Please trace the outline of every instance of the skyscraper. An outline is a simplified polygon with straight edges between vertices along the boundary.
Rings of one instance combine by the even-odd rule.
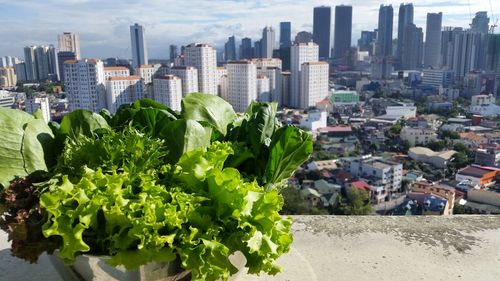
[[[442,12],[438,13],[427,13],[426,34],[425,44],[424,59],[424,65],[430,67],[437,67],[440,65],[441,43],[442,30],[441,32],[442,24]]]
[[[377,41],[376,39],[375,52],[374,57],[372,63],[372,77],[376,79],[388,79],[392,71],[393,58],[392,57],[392,50],[393,16],[393,7],[390,5],[387,6],[381,5],[379,11],[378,28]]]
[[[280,22],[280,48],[286,47],[290,47],[291,45],[291,22]]]
[[[251,38],[244,38],[241,40],[240,51],[240,58],[243,59],[249,59],[253,58],[253,53],[252,42]]]
[[[487,34],[489,30],[489,19],[487,15],[487,12],[483,11],[479,12],[478,11],[472,21],[471,28],[472,32],[477,32],[483,34]]]
[[[29,46],[24,48],[26,66],[26,70],[27,80],[32,81],[44,81],[48,79],[55,81],[59,81],[59,68],[58,61],[56,53],[55,47],[51,45],[49,46]]]
[[[347,6],[341,5],[335,7],[335,16],[334,35],[334,39],[333,58],[342,58],[351,47],[352,20],[352,6]]]
[[[403,47],[405,32],[406,25],[413,24],[414,16],[414,10],[412,2],[408,4],[401,3],[399,8],[398,23],[398,33],[396,55],[396,68],[401,70],[402,65]]]
[[[145,29],[139,24],[135,23],[134,25],[130,26],[130,30],[131,38],[133,67],[135,67],[148,64],[148,55],[145,34]]]
[[[319,58],[326,59],[330,57],[330,48],[331,22],[331,7],[324,6],[314,7],[313,18],[313,40],[319,47]]]
[[[80,42],[78,34],[69,32],[65,32],[59,35],[58,36],[58,50],[61,52],[71,52],[75,53],[77,60],[81,60],[80,46]]]
[[[174,62],[176,57],[177,57],[178,53],[178,49],[177,45],[170,45],[169,48],[169,56],[170,62]]]
[[[261,47],[262,51],[261,52],[262,58],[272,58],[273,52],[275,48],[275,32],[273,28],[271,27],[265,27],[263,30],[262,34]]]
[[[316,43],[310,42],[308,43],[295,43],[291,48],[291,86],[290,101],[289,99],[290,106],[298,108],[301,106],[301,80],[301,75],[302,65],[307,62],[317,62],[319,59],[319,47]]]
[[[254,49],[253,47],[254,53],[253,57],[256,58],[262,58],[262,40],[256,40],[254,43]]]
[[[362,31],[361,33],[361,37],[358,41],[358,46],[360,51],[367,51],[371,54],[373,54],[373,43],[375,42],[376,38],[376,31]]]
[[[36,57],[35,52],[37,47],[35,46],[26,46],[24,49],[25,64],[26,70],[26,77],[27,81],[34,81],[38,79],[38,71],[36,63]]]
[[[225,61],[234,60],[236,60],[236,46],[235,39],[234,35],[229,37],[227,43],[226,41],[224,48],[225,46],[224,53],[225,57]]]
[[[486,61],[487,63],[485,68],[488,72],[496,74],[496,79],[497,91],[495,94],[498,99],[500,96],[499,89],[500,89],[499,84],[500,86],[500,34],[488,34],[488,39],[487,56]]]
[[[404,31],[404,41],[402,45],[402,59],[401,68],[405,70],[412,70],[419,69],[422,63],[423,47],[423,33],[422,28],[418,28],[415,24],[407,24]]]
[[[198,69],[198,85],[199,91],[203,93],[217,95],[217,70],[216,51],[211,45],[205,44],[194,43],[187,46],[185,50],[185,62],[186,66],[192,66]]]

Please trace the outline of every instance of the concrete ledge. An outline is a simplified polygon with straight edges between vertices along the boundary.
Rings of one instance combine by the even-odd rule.
[[[282,273],[272,277],[264,275],[255,276],[242,273],[232,278],[239,281],[262,280],[298,281],[307,280],[358,280],[500,280],[500,216],[439,216],[401,217],[371,216],[367,217],[313,216],[295,216],[293,228],[294,234],[294,241],[291,252],[277,260],[282,267]],[[61,280],[45,255],[38,264],[32,265],[10,256],[5,234],[0,231],[0,280],[8,281],[21,280]]]

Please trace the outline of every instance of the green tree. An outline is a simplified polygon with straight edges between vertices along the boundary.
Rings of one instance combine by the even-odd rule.
[[[441,151],[445,149],[446,147],[446,142],[442,140],[437,140],[439,141],[433,141],[429,142],[426,146],[434,151]]]
[[[359,190],[355,188],[348,188],[346,196],[338,195],[337,202],[332,209],[333,213],[337,215],[368,215],[372,213],[372,206],[369,199],[369,195],[367,191],[363,190]]]
[[[286,215],[325,215],[329,213],[326,209],[322,209],[312,206],[306,201],[301,197],[300,191],[290,186],[284,188],[281,192],[284,198],[284,205],[281,211],[281,214]]]
[[[444,138],[453,139],[460,139],[460,134],[454,131],[446,130],[442,130],[440,134],[441,138],[446,139]]]

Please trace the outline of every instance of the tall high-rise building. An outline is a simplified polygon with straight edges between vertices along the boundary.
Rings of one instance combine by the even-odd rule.
[[[471,27],[471,31],[476,32],[483,34],[487,34],[489,30],[489,19],[487,15],[487,12],[483,11],[479,12],[478,11],[472,21]]]
[[[253,58],[254,54],[253,53],[252,42],[251,38],[246,37],[241,40],[240,51],[240,58],[243,59],[249,59]]]
[[[15,73],[15,69],[12,67],[4,67],[0,68],[0,88],[8,88],[16,86],[17,81],[17,77]]]
[[[252,101],[257,100],[257,72],[256,65],[253,61],[245,60],[240,61],[231,61],[226,65],[227,69],[228,88],[227,89],[228,102],[232,105],[235,111],[240,112],[245,112]]]
[[[286,47],[290,47],[291,45],[291,22],[280,22],[280,48]]]
[[[47,80],[58,81],[59,79],[59,66],[55,48],[51,45],[49,46],[29,46],[24,48],[26,66],[27,80],[32,81],[43,81]]]
[[[271,59],[253,59],[252,61],[256,64],[257,70],[257,75],[264,76],[266,77],[269,84],[268,89],[269,87],[269,95],[264,96],[270,99],[267,101],[271,101],[278,102],[278,105],[281,106],[283,102],[282,98],[281,89],[281,78],[282,60],[275,58]]]
[[[269,79],[266,75],[260,74],[258,74],[257,77],[256,82],[257,94],[257,98],[256,98],[258,102],[271,102],[271,96],[269,86],[270,86]]]
[[[65,83],[70,110],[80,109],[84,109],[97,112],[106,107],[106,98],[105,83],[104,66],[102,61],[97,59],[84,59],[86,60],[75,61],[64,61]]]
[[[178,49],[177,45],[170,45],[169,48],[169,56],[170,62],[174,62],[175,59],[178,55]]]
[[[35,54],[37,46],[27,46],[24,48],[24,52],[26,71],[26,77],[27,81],[34,81],[38,79],[38,69],[36,63],[36,56]]]
[[[486,62],[485,71],[496,74],[496,81],[497,89],[499,89],[500,81],[500,34],[488,34],[488,42]],[[498,90],[495,94],[497,98],[500,98],[500,91]]]
[[[316,43],[310,42],[306,44],[302,43],[292,45],[291,50],[291,81],[290,106],[294,107],[299,108],[301,107],[300,98],[302,94],[301,91],[301,75],[302,65],[307,62],[317,62],[319,59],[319,47]]]
[[[483,69],[482,66],[486,57],[486,52],[483,52],[484,40],[485,35],[477,32],[474,32],[470,30],[454,29],[453,32],[453,40],[451,43],[451,54],[448,54],[449,61],[447,66],[454,71],[456,79],[459,81],[463,79],[468,72],[475,70]]]
[[[415,27],[415,24],[407,24],[404,31],[404,41],[402,45],[402,52],[401,69],[408,70],[412,70],[419,69],[422,63],[423,47],[423,33],[422,28]]]
[[[392,71],[393,61],[392,52],[393,16],[393,7],[390,5],[386,6],[381,4],[379,11],[378,28],[377,38],[375,46],[375,52],[374,56],[372,60],[372,77],[376,79],[388,79]]]
[[[226,41],[224,48],[225,46],[224,53],[224,57],[226,61],[232,60],[236,60],[236,46],[235,37],[234,35],[229,37],[227,43]]]
[[[14,67],[15,72],[18,81],[22,81],[24,82],[28,80],[27,78],[26,69],[26,64],[23,62],[21,62],[14,65]]]
[[[171,68],[170,67],[169,73],[180,78],[182,83],[182,95],[185,96],[190,93],[194,93],[198,92],[198,71],[195,67],[187,66],[176,66]]]
[[[348,51],[351,47],[352,25],[352,6],[339,5],[335,7],[335,15],[334,36],[334,40],[333,57],[338,59],[344,57]]]
[[[273,28],[269,26],[264,28],[262,33],[261,46],[261,57],[264,58],[272,58],[273,54],[273,50],[275,49],[275,32]]]
[[[182,83],[180,78],[176,76],[172,75],[164,75],[166,76],[155,77],[153,81],[154,93],[154,100],[158,102],[166,105],[170,107],[171,109],[179,111],[181,110],[182,90]]]
[[[254,43],[254,58],[262,58],[262,40],[256,40]]]
[[[398,21],[398,36],[397,40],[396,59],[396,69],[401,69],[402,65],[403,46],[405,39],[405,29],[408,24],[413,24],[414,18],[414,8],[412,3],[407,4],[401,3],[399,8]]]
[[[80,46],[80,40],[78,34],[70,32],[65,32],[59,35],[58,36],[58,50],[61,52],[71,52],[75,53],[77,61],[81,59]]]
[[[330,46],[331,42],[330,38],[331,34],[331,7],[326,6],[314,7],[313,18],[313,40],[319,47],[319,58],[326,59],[330,57]]]
[[[368,52],[373,55],[373,45],[376,39],[376,36],[377,32],[375,31],[362,31],[361,33],[361,37],[358,41],[358,45],[359,51],[363,51]]]
[[[111,77],[106,80],[106,100],[107,108],[111,113],[115,113],[121,105],[131,103],[143,97],[144,87],[144,83],[140,76],[114,76],[116,77]]]
[[[64,62],[68,60],[77,60],[76,54],[74,52],[68,51],[59,51],[57,54],[58,59],[59,71],[59,77],[61,81],[64,81],[65,80],[64,75]]]
[[[424,57],[424,65],[428,67],[438,67],[440,64],[441,47],[442,23],[442,12],[438,13],[428,13],[427,16],[425,44]]]
[[[187,46],[185,52],[185,65],[195,67],[198,71],[198,83],[199,91],[203,93],[217,95],[217,71],[216,50],[211,46],[207,44],[202,44],[194,43]]]
[[[328,96],[329,92],[329,66],[327,62],[321,61],[319,62],[306,62],[302,64],[301,74],[300,79],[300,108],[306,108],[314,106],[319,102]]]
[[[145,35],[145,31],[144,27],[136,23],[134,25],[130,26],[130,30],[132,51],[132,66],[135,67],[148,64],[148,55]]]
[[[454,41],[455,35],[463,31],[463,29],[462,28],[454,27],[443,27],[443,29],[441,33],[441,48],[440,63],[442,67],[449,68],[451,64],[453,55]]]

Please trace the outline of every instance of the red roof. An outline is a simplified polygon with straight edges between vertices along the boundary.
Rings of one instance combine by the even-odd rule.
[[[351,184],[354,188],[362,190],[370,191],[371,189],[369,184],[364,181],[360,180],[355,181],[351,182]]]

